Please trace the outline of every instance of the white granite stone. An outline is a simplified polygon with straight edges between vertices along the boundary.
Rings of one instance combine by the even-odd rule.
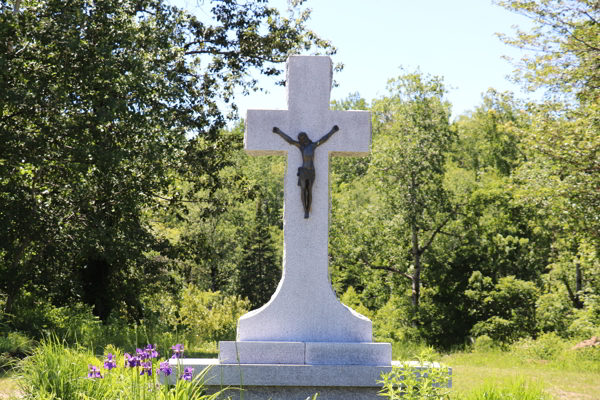
[[[242,391],[237,388],[229,388],[224,390],[216,399],[220,400],[303,400],[312,399],[316,393],[319,400],[380,400],[383,398],[378,394],[381,388],[375,387],[310,387],[306,386],[300,387],[281,386],[277,387],[259,386],[244,386]],[[221,388],[215,387],[208,390],[207,394],[212,395],[221,390]]]
[[[247,342],[221,341],[219,344],[219,355],[221,364],[305,364],[305,343],[299,342]]]
[[[272,342],[228,341],[219,343],[219,355],[221,364],[272,364],[345,365],[390,366],[392,353],[391,344],[387,343],[375,343],[371,342],[357,343],[343,342],[339,343],[325,342]]]
[[[194,367],[194,375],[199,374],[208,367],[204,379],[205,386],[219,388],[229,386],[240,387],[263,387],[276,392],[275,388],[298,388],[302,387],[319,388],[319,391],[333,388],[337,390],[346,387],[351,391],[355,388],[381,388],[381,374],[390,372],[393,365],[400,365],[399,361],[393,361],[390,366],[326,365],[276,365],[254,364],[221,364],[218,359],[169,359],[170,364],[174,367],[174,373],[169,376],[169,382],[174,385],[179,374],[176,371],[178,365],[181,372],[186,367]],[[428,368],[424,368],[424,373],[428,369],[441,367],[438,363],[434,363]],[[161,374],[160,381],[164,382],[165,377]],[[452,369],[448,368],[450,376],[452,376]],[[447,387],[452,388],[451,379]]]
[[[194,367],[194,374],[200,374],[206,367],[210,367],[205,377],[205,385],[228,386],[238,386],[242,384],[246,386],[325,386],[382,387],[377,383],[382,372],[386,373],[391,371],[392,366],[360,366],[348,365],[344,366],[334,365],[285,365],[247,364],[222,364],[216,359],[179,359],[181,371],[185,367]],[[178,374],[171,374],[170,383],[175,383]],[[175,367],[178,361],[172,359],[168,362]]]
[[[391,366],[392,348],[391,343],[329,343],[319,342],[317,343],[306,343],[305,363],[315,365],[352,365],[375,366]]]
[[[292,56],[288,60],[287,71],[288,110],[249,110],[246,117],[245,148],[250,155],[288,155],[284,187],[284,246],[282,278],[276,291],[269,302],[262,307],[241,317],[238,323],[237,341],[343,342],[372,342],[372,327],[369,319],[353,311],[339,302],[331,286],[328,269],[329,189],[329,157],[333,155],[352,156],[368,155],[371,138],[371,121],[369,111],[329,111],[329,99],[331,87],[331,62],[330,57]],[[316,141],[331,130],[334,125],[338,125],[340,130],[325,143],[316,149],[314,163],[316,172],[310,217],[305,220],[296,170],[303,164],[300,151],[272,132],[273,127],[278,127],[295,140],[299,132],[306,132],[312,141]]]

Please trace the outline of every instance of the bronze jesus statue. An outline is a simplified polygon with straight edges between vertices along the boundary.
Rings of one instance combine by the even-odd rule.
[[[301,186],[301,198],[305,214],[304,219],[309,218],[309,212],[311,207],[312,197],[312,186],[315,178],[314,159],[315,149],[327,141],[335,132],[339,131],[339,127],[335,124],[330,132],[326,134],[316,142],[312,142],[306,133],[302,132],[298,134],[298,141],[293,139],[276,127],[273,128],[273,132],[277,134],[290,144],[299,148],[302,154],[303,161],[303,165],[298,168],[298,186]]]

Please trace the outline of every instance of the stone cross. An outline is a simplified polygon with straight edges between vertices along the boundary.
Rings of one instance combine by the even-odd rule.
[[[247,110],[244,144],[246,152],[251,155],[287,155],[287,165],[284,184],[284,237],[283,276],[275,293],[266,305],[243,316],[238,323],[237,342],[251,341],[288,342],[372,342],[372,322],[339,302],[332,288],[328,272],[329,188],[329,156],[364,156],[368,154],[371,140],[370,113],[365,111],[329,111],[330,94],[332,83],[332,65],[329,56],[291,56],[287,63],[287,110]],[[300,132],[306,132],[311,140],[316,142],[333,128],[336,124],[340,130],[326,142],[315,150],[314,164],[316,173],[312,191],[312,201],[310,218],[305,219],[297,173],[302,163],[302,156],[298,148],[289,144],[272,130],[276,126],[295,140]]]

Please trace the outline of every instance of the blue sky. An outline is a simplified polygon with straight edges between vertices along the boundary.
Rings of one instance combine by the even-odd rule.
[[[341,99],[357,91],[368,101],[386,94],[386,81],[401,74],[400,65],[410,72],[418,68],[424,73],[443,76],[447,86],[452,87],[447,97],[452,102],[454,117],[480,104],[482,94],[491,86],[499,91],[512,90],[519,98],[528,96],[505,78],[513,71],[513,66],[502,58],[503,54],[519,60],[524,52],[506,45],[496,37],[495,33],[513,34],[512,24],[529,29],[529,20],[493,4],[488,0],[356,0],[308,0],[303,6],[313,9],[308,25],[322,37],[330,40],[339,49],[332,61],[345,63],[344,70],[334,77],[340,86],[332,90],[331,99]],[[269,94],[257,93],[236,98],[242,118],[248,108],[265,108],[286,109],[285,89],[275,86],[275,78],[263,78],[260,83],[268,90]],[[197,0],[177,0],[176,4],[185,4],[206,16],[205,12],[197,7]],[[283,11],[286,7],[286,0],[271,0],[271,4]],[[211,5],[206,0],[203,8]]]

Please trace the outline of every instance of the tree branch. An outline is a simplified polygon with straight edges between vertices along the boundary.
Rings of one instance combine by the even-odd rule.
[[[369,268],[379,270],[383,270],[399,274],[404,277],[412,281],[413,277],[409,274],[392,267],[387,267],[383,266],[379,267],[380,266],[374,266],[367,264]]]
[[[426,245],[420,248],[418,251],[419,254],[423,254],[431,244],[437,235],[450,220],[455,214],[455,212],[452,212],[438,227],[432,234],[428,241]]]

